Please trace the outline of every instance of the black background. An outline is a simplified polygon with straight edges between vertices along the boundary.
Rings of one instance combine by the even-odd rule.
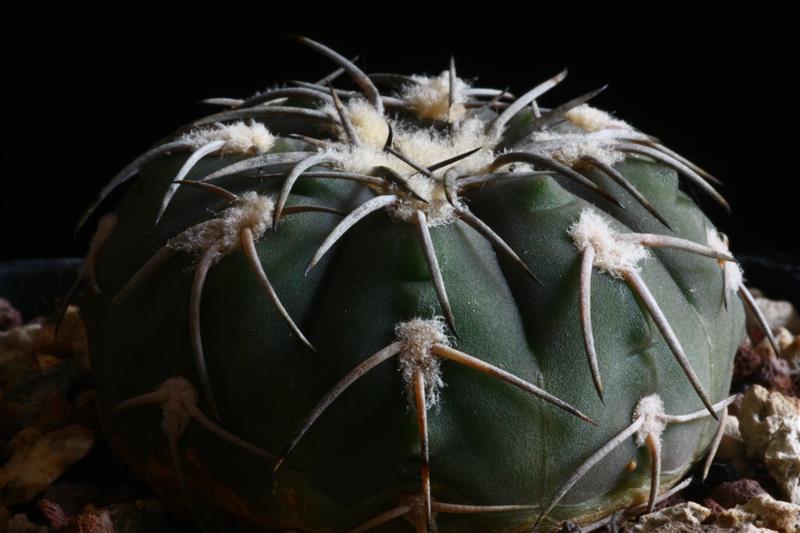
[[[535,3],[520,7],[505,4],[446,5],[374,4],[370,7],[300,5],[295,13],[284,12],[267,3],[260,10],[228,4],[196,5],[171,13],[130,5],[130,12],[58,12],[35,6],[7,14],[2,44],[5,79],[2,83],[4,141],[0,182],[0,259],[83,255],[91,230],[72,238],[72,227],[101,186],[124,165],[174,128],[213,110],[196,102],[205,97],[242,97],[291,79],[314,80],[333,70],[325,60],[286,37],[287,32],[305,34],[359,60],[365,71],[439,74],[454,53],[460,76],[479,79],[480,84],[521,92],[568,66],[569,79],[541,101],[544,106],[556,104],[608,82],[611,87],[593,102],[658,138],[725,181],[724,193],[734,208],[731,218],[703,200],[714,221],[731,236],[734,252],[777,250],[800,258],[798,200],[797,129],[800,124],[796,98],[798,58],[797,20],[784,11],[762,6],[712,5],[677,13],[673,4],[639,3],[614,7],[567,4],[552,12]]]

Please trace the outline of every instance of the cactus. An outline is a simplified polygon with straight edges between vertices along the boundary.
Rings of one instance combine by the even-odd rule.
[[[733,357],[743,333],[744,305],[753,305],[726,240],[678,185],[698,189],[727,208],[712,175],[626,123],[586,104],[600,89],[546,110],[537,101],[564,79],[564,71],[517,98],[506,91],[476,87],[457,76],[454,64],[437,77],[370,74],[319,42],[298,39],[334,62],[339,69],[317,82],[271,89],[245,100],[214,98],[206,103],[226,108],[178,130],[115,175],[80,221],[85,223],[116,187],[130,186],[112,213],[101,218],[79,284],[102,422],[113,446],[138,478],[185,503],[203,529],[218,515],[264,529],[314,531],[528,531],[570,521],[585,525],[639,504],[650,510],[708,449],[707,469],[727,405]],[[347,74],[357,90],[334,89]]]

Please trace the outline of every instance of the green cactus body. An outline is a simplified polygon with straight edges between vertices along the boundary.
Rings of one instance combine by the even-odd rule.
[[[265,102],[223,102],[234,107],[183,130],[121,176],[137,177],[93,242],[84,278],[92,287],[82,298],[103,425],[113,444],[134,473],[159,490],[182,498],[202,521],[200,507],[214,507],[244,524],[279,530],[344,531],[362,526],[382,531],[527,531],[535,524],[548,528],[564,520],[590,524],[619,509],[648,502],[677,482],[708,447],[718,426],[699,394],[723,413],[735,350],[743,334],[744,310],[733,294],[742,293],[741,274],[709,220],[680,188],[677,170],[703,180],[706,174],[627,125],[579,102],[540,111],[534,100],[469,88],[451,72],[436,78],[374,76],[375,83],[398,83],[394,97],[379,99],[358,69],[315,42],[310,44],[349,69],[367,97],[343,91],[334,99],[325,84],[265,97]],[[647,287],[686,356],[688,371],[681,366],[636,281]],[[584,242],[596,252],[589,276],[591,343],[581,313]],[[317,249],[364,205],[375,206],[320,257]],[[247,244],[247,230],[275,296],[271,297]],[[571,479],[604,446],[610,450],[579,478]],[[170,201],[163,200],[176,175],[185,180]],[[597,350],[597,373],[591,371],[589,343]],[[434,163],[480,149],[438,169]],[[251,167],[238,173],[225,170],[234,163]],[[638,146],[659,154],[635,153]]]

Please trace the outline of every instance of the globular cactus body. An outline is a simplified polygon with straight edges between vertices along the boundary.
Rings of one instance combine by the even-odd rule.
[[[706,173],[632,127],[582,103],[589,96],[549,110],[539,109],[535,101],[564,76],[557,76],[516,100],[503,92],[469,87],[451,70],[436,78],[367,75],[322,45],[306,41],[349,71],[363,94],[334,90],[327,82],[274,90],[249,101],[217,100],[232,107],[182,130],[131,165],[106,189],[136,178],[92,245],[84,278],[90,282],[82,301],[103,423],[113,444],[134,472],[159,490],[181,496],[202,523],[202,506],[210,505],[251,526],[309,531],[379,530],[524,531],[568,520],[589,524],[619,509],[649,502],[680,479],[709,446],[725,407],[735,349],[743,333],[744,311],[735,293],[747,298],[739,270],[714,227],[679,186],[679,173],[717,198]],[[396,87],[395,96],[381,96],[372,81]]]

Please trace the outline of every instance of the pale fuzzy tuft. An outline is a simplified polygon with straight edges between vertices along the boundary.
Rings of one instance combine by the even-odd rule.
[[[581,251],[590,246],[595,250],[594,266],[602,272],[606,272],[616,278],[622,277],[625,272],[639,272],[639,263],[649,257],[649,253],[644,246],[617,238],[619,234],[612,228],[607,220],[596,212],[587,208],[582,211],[579,220],[568,229],[568,233],[577,248]]]
[[[382,148],[388,136],[389,129],[385,118],[369,103],[366,100],[359,98],[349,100],[347,108],[350,120],[360,140],[377,148]]]
[[[445,332],[446,328],[444,320],[440,316],[429,319],[415,318],[411,320],[397,324],[395,328],[395,335],[402,344],[402,348],[399,356],[399,364],[401,373],[405,386],[409,403],[413,406],[415,402],[413,383],[415,373],[417,368],[421,368],[425,379],[426,404],[429,408],[438,404],[440,390],[444,385],[441,375],[440,360],[430,352],[434,343],[449,346],[450,342]]]
[[[266,152],[273,148],[277,138],[262,124],[254,122],[246,123],[240,121],[230,124],[216,124],[210,127],[194,130],[184,135],[180,140],[191,144],[196,149],[216,141],[224,141],[225,145],[218,151],[223,154],[258,154]]]
[[[636,434],[636,441],[638,446],[644,445],[648,436],[651,435],[660,441],[662,434],[666,427],[666,422],[663,418],[664,412],[664,407],[663,402],[658,394],[653,394],[643,398],[638,402],[633,415],[633,419],[643,418],[644,422]]]
[[[590,132],[594,132],[605,129],[619,129],[632,130],[633,128],[626,122],[615,118],[607,112],[593,107],[587,104],[583,104],[570,110],[564,115],[567,120],[584,130]]]
[[[532,142],[525,147],[538,154],[550,157],[570,166],[575,166],[584,157],[591,156],[608,165],[612,165],[625,159],[625,154],[614,149],[613,146],[618,142],[618,138],[626,135],[620,130],[608,129],[586,134],[578,133],[536,132],[531,137]]]
[[[443,167],[434,173],[435,181],[417,173],[407,164],[395,156],[383,150],[384,138],[378,146],[365,142],[360,146],[341,144],[329,149],[329,154],[337,158],[333,165],[340,170],[372,175],[376,168],[382,166],[390,168],[402,176],[410,178],[411,185],[422,197],[432,199],[429,204],[409,198],[405,198],[388,209],[391,215],[405,221],[411,221],[416,210],[420,209],[426,213],[429,226],[443,225],[455,221],[453,206],[447,201],[443,186],[443,175],[451,166]],[[415,162],[426,167],[480,147],[484,148],[455,164],[467,174],[475,174],[486,170],[494,160],[490,140],[484,132],[483,122],[476,118],[455,124],[450,134],[421,129],[409,129],[393,122],[394,138],[394,147]]]
[[[349,99],[343,107],[346,114],[350,121],[357,136],[361,142],[374,149],[382,149],[388,136],[389,131],[386,118],[377,111],[374,106],[361,97],[354,97]],[[338,113],[333,104],[328,104],[321,109],[333,117],[339,117]],[[344,128],[338,128],[340,141],[348,141]]]
[[[726,285],[731,291],[735,292],[739,290],[744,283],[743,272],[739,264],[734,261],[720,261],[721,268],[724,268],[724,273]],[[715,251],[726,253],[730,253],[728,245],[717,230],[713,228],[708,228],[707,233],[707,245]]]
[[[491,164],[494,159],[492,140],[484,132],[485,125],[483,121],[477,118],[471,118],[453,126],[451,133],[441,133],[428,130],[396,129],[395,140],[395,146],[402,151],[404,155],[425,166],[429,166],[444,160],[461,154],[479,147],[483,149],[458,162],[458,166],[468,173],[475,173],[483,170]],[[395,165],[408,174],[409,167],[395,158]],[[438,170],[436,175],[441,177],[450,166]],[[398,162],[405,167],[397,165]]]
[[[413,221],[417,210],[423,211],[426,215],[427,227],[433,227],[448,224],[455,221],[455,207],[447,200],[443,182],[432,180],[422,174],[416,174],[408,180],[410,187],[422,197],[430,200],[427,204],[412,197],[405,197],[387,208],[388,214],[395,219],[409,222]]]
[[[470,86],[459,78],[455,78],[452,108],[449,104],[450,96],[450,84],[449,71],[445,71],[436,77],[413,76],[414,83],[410,83],[403,88],[399,96],[409,104],[419,118],[446,121],[457,121],[463,118],[466,112],[464,104],[466,100],[466,91]]]
[[[204,222],[190,228],[168,241],[167,246],[173,249],[198,255],[202,254],[215,243],[221,244],[216,259],[217,261],[240,247],[240,234],[243,229],[248,228],[252,231],[254,239],[258,240],[272,223],[274,207],[274,201],[269,197],[250,191],[241,195],[232,206],[224,210],[219,217]]]
[[[478,147],[486,147],[458,163],[466,172],[475,173],[489,166],[494,159],[491,149],[491,141],[483,131],[484,125],[480,119],[475,118],[458,123],[450,134],[423,129],[407,128],[398,123],[392,123],[394,134],[394,147],[412,160],[424,166],[429,166]],[[385,134],[377,144],[364,142],[363,146],[355,147],[342,144],[330,150],[340,156],[339,167],[343,170],[365,174],[371,174],[376,167],[381,166],[389,167],[401,175],[406,176],[415,171],[411,167],[393,155],[382,150],[386,139]],[[435,172],[437,176],[442,176],[449,166]]]
[[[188,406],[197,406],[198,398],[195,388],[185,377],[178,376],[166,379],[158,388],[158,392],[166,393],[166,399],[161,403],[163,415],[162,426],[166,433],[181,435],[186,428],[191,418]]]

